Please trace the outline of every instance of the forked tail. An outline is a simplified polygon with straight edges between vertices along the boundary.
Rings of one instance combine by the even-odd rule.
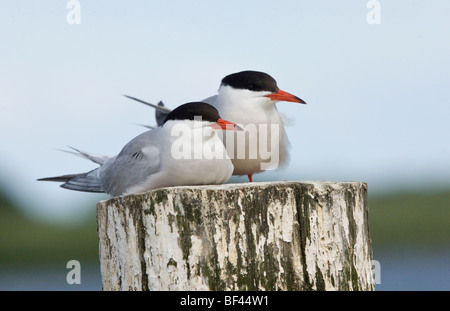
[[[75,174],[70,174],[52,177],[41,178],[37,181],[43,181],[64,182],[61,186],[63,188],[77,191],[90,192],[103,193],[104,191],[102,188],[100,179],[98,174],[99,168],[90,171],[85,173]],[[93,162],[102,165],[111,157],[100,155],[96,155],[85,152],[72,147],[69,147],[77,152],[61,150],[75,155],[80,156]]]
[[[87,192],[104,193],[104,191],[101,186],[100,180],[97,174],[98,168],[87,173],[75,174],[62,175],[62,176],[49,177],[38,179],[38,181],[45,181],[64,182],[60,187],[71,190]]]

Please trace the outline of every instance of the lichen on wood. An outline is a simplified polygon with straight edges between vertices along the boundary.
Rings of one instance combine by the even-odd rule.
[[[205,186],[163,188],[144,193],[115,198],[97,203],[97,213],[103,290],[373,290],[372,249],[368,225],[367,184],[358,182],[267,182]]]

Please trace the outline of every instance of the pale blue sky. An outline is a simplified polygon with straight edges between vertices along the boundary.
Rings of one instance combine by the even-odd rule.
[[[5,1],[0,2],[0,103],[1,107],[0,140],[1,181],[28,210],[37,215],[62,219],[85,213],[86,209],[78,206],[106,197],[62,189],[55,183],[41,183],[34,181],[41,177],[88,171],[96,166],[92,163],[55,150],[69,145],[95,153],[116,154],[124,144],[144,130],[138,123],[154,123],[153,110],[123,97],[125,93],[153,102],[162,100],[172,108],[189,101],[198,100],[215,94],[224,75],[247,69],[266,71],[277,80],[280,88],[296,95],[308,102],[307,106],[280,102],[277,107],[293,121],[287,132],[293,146],[289,169],[255,176],[255,181],[266,179],[315,180],[358,180],[368,182],[370,192],[435,184],[450,186],[450,61],[450,2],[445,0],[418,1],[402,0],[393,1],[381,0],[381,25],[368,25],[366,0],[340,1],[105,1],[81,0],[81,25],[68,25],[66,1]]]

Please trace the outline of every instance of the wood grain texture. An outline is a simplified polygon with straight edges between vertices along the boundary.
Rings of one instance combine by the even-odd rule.
[[[144,193],[109,199],[98,203],[97,215],[103,290],[374,290],[375,285],[372,268],[372,246],[369,232],[367,184],[359,182],[267,182],[202,186],[163,188]]]

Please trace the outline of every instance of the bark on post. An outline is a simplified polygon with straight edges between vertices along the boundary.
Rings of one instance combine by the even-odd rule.
[[[163,188],[146,193],[114,198],[99,202],[97,206],[97,217],[103,290],[374,290],[375,285],[372,268],[372,247],[369,233],[367,184],[358,182],[268,182],[203,186]]]

